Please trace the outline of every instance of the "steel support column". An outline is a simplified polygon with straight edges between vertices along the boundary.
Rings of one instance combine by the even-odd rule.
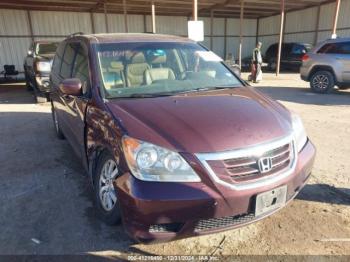
[[[240,70],[242,67],[242,52],[243,36],[243,27],[244,11],[244,0],[241,0],[240,15],[240,34],[239,51],[239,64]]]
[[[151,5],[152,15],[152,33],[156,33],[156,19],[155,8],[155,4],[153,0]]]
[[[107,5],[108,4],[104,3],[104,10],[105,24],[106,33],[109,33],[108,19],[107,14]]]
[[[281,59],[282,43],[284,31],[283,33],[284,26],[285,6],[285,0],[281,0],[281,15],[280,28],[279,43],[278,47],[277,62],[276,72],[276,76],[279,76],[280,70]]]
[[[193,0],[193,13],[192,17],[193,21],[197,21],[198,19],[198,0]]]
[[[339,11],[341,3],[341,0],[337,0],[336,3],[335,11],[334,15],[333,26],[332,34],[332,38],[336,38],[337,34],[336,35],[337,29],[337,24],[339,15]]]
[[[126,0],[123,0],[123,9],[124,19],[125,31],[127,34],[129,30],[128,29],[128,24],[127,15]]]

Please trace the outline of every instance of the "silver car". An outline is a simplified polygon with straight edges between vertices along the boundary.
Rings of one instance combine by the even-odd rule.
[[[306,81],[310,82],[310,86],[313,91],[319,93],[330,93],[336,85],[340,89],[345,89],[350,88],[350,38],[338,38],[327,40],[317,45],[316,47],[302,57],[303,62],[300,70],[301,78]]]

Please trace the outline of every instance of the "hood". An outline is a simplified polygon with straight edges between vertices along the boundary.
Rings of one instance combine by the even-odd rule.
[[[223,151],[246,147],[275,139],[289,134],[291,129],[289,112],[282,106],[249,87],[242,87],[233,89],[195,93],[177,96],[139,99],[117,99],[109,101],[107,105],[114,116],[123,125],[129,136],[180,152],[198,153]]]

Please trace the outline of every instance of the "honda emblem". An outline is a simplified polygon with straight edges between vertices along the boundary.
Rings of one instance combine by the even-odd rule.
[[[272,159],[269,157],[263,157],[258,160],[258,164],[260,172],[262,173],[266,173],[270,171],[271,171],[272,167]]]

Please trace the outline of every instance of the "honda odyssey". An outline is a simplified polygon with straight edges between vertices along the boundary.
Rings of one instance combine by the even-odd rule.
[[[59,138],[66,138],[76,153],[80,157],[93,186],[97,209],[103,219],[109,224],[122,223],[127,233],[136,240],[145,242],[170,240],[222,231],[246,225],[270,215],[283,207],[297,195],[310,175],[314,161],[315,149],[306,134],[300,117],[290,112],[282,105],[249,86],[232,72],[218,56],[199,44],[188,39],[174,36],[147,34],[103,34],[99,35],[75,35],[68,38],[59,45],[54,60],[51,75],[52,112],[55,129]]]

